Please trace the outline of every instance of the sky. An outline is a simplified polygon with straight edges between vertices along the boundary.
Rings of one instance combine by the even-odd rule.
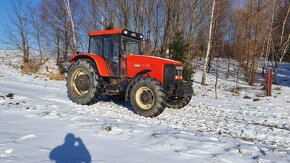
[[[4,44],[2,40],[6,39],[5,38],[5,26],[8,22],[7,19],[9,14],[11,14],[11,12],[8,12],[10,7],[13,0],[0,0],[0,49],[5,49],[14,48],[10,46],[12,45],[8,45]],[[39,4],[40,1],[41,3],[41,0],[22,0],[25,1],[32,1],[33,6],[34,5]],[[245,0],[235,0],[237,1],[235,2],[240,1],[241,4],[245,3]]]
[[[7,48],[7,47],[4,43],[3,45],[2,39],[4,39],[4,35],[3,37],[5,31],[3,29],[3,25],[4,27],[7,22],[6,17],[7,19],[8,14],[7,10],[9,7],[12,1],[10,0],[0,0],[0,49]]]
[[[0,0],[0,49],[4,49],[11,48],[11,46],[9,46],[5,44],[4,44],[2,40],[6,39],[5,38],[5,28],[4,28],[7,23],[8,23],[7,19],[9,14],[12,14],[8,12],[10,7],[11,7],[11,4],[13,0]],[[40,2],[42,0],[31,0],[32,2],[32,4],[36,4]]]

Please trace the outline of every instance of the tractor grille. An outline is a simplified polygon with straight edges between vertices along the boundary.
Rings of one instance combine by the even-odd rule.
[[[175,82],[175,69],[176,69],[175,65],[165,65],[164,70],[164,78],[163,82],[164,80],[164,85],[168,86],[169,85],[173,85]]]

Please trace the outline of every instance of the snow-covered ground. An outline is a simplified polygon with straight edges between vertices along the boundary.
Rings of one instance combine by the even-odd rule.
[[[18,63],[21,59],[16,51],[2,51],[0,53],[0,162],[55,162],[55,156],[63,155],[70,162],[88,161],[95,162],[166,162],[170,163],[183,162],[290,162],[290,64],[282,64],[281,72],[279,76],[280,85],[274,85],[271,97],[264,96],[264,91],[261,86],[250,87],[241,80],[239,82],[239,93],[234,96],[231,90],[235,87],[234,66],[230,78],[225,80],[222,68],[217,88],[218,99],[215,99],[214,88],[215,74],[207,74],[207,86],[200,86],[201,74],[199,70],[194,76],[194,82],[193,86],[195,93],[189,105],[180,110],[176,110],[168,108],[159,116],[155,118],[147,118],[139,116],[130,111],[130,105],[123,102],[114,102],[105,97],[95,105],[89,106],[83,106],[72,103],[68,98],[66,92],[65,81],[53,81],[31,75],[22,75],[19,69],[12,66],[9,62]],[[227,67],[221,63],[220,67]]]

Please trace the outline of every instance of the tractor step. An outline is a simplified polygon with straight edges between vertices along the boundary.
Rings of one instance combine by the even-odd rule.
[[[104,88],[105,92],[104,90],[104,94],[118,94],[120,91],[120,86],[118,85],[105,85]]]

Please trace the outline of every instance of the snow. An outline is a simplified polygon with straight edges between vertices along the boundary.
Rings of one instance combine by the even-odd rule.
[[[93,162],[164,162],[172,163],[179,162],[290,162],[290,64],[282,63],[278,78],[278,85],[273,85],[272,97],[263,96],[265,93],[260,84],[250,87],[243,80],[243,75],[239,81],[239,95],[234,96],[231,91],[235,86],[235,70],[233,65],[231,69],[230,79],[225,79],[225,69],[221,69],[218,85],[218,96],[216,100],[214,91],[215,71],[207,74],[207,85],[202,87],[199,83],[201,79],[201,70],[195,74],[193,86],[195,93],[189,105],[182,109],[176,110],[168,108],[159,116],[155,118],[147,118],[136,115],[130,109],[130,105],[124,102],[115,102],[105,97],[96,104],[89,106],[76,105],[68,99],[66,92],[65,81],[53,81],[39,75],[21,75],[18,65],[21,61],[21,56],[18,51],[8,50],[0,50],[0,162],[54,162],[53,151],[59,151],[64,148],[68,152],[58,152],[70,162],[82,159]],[[72,143],[70,147],[65,138],[73,133],[76,144]],[[50,60],[45,66],[55,67]]]

